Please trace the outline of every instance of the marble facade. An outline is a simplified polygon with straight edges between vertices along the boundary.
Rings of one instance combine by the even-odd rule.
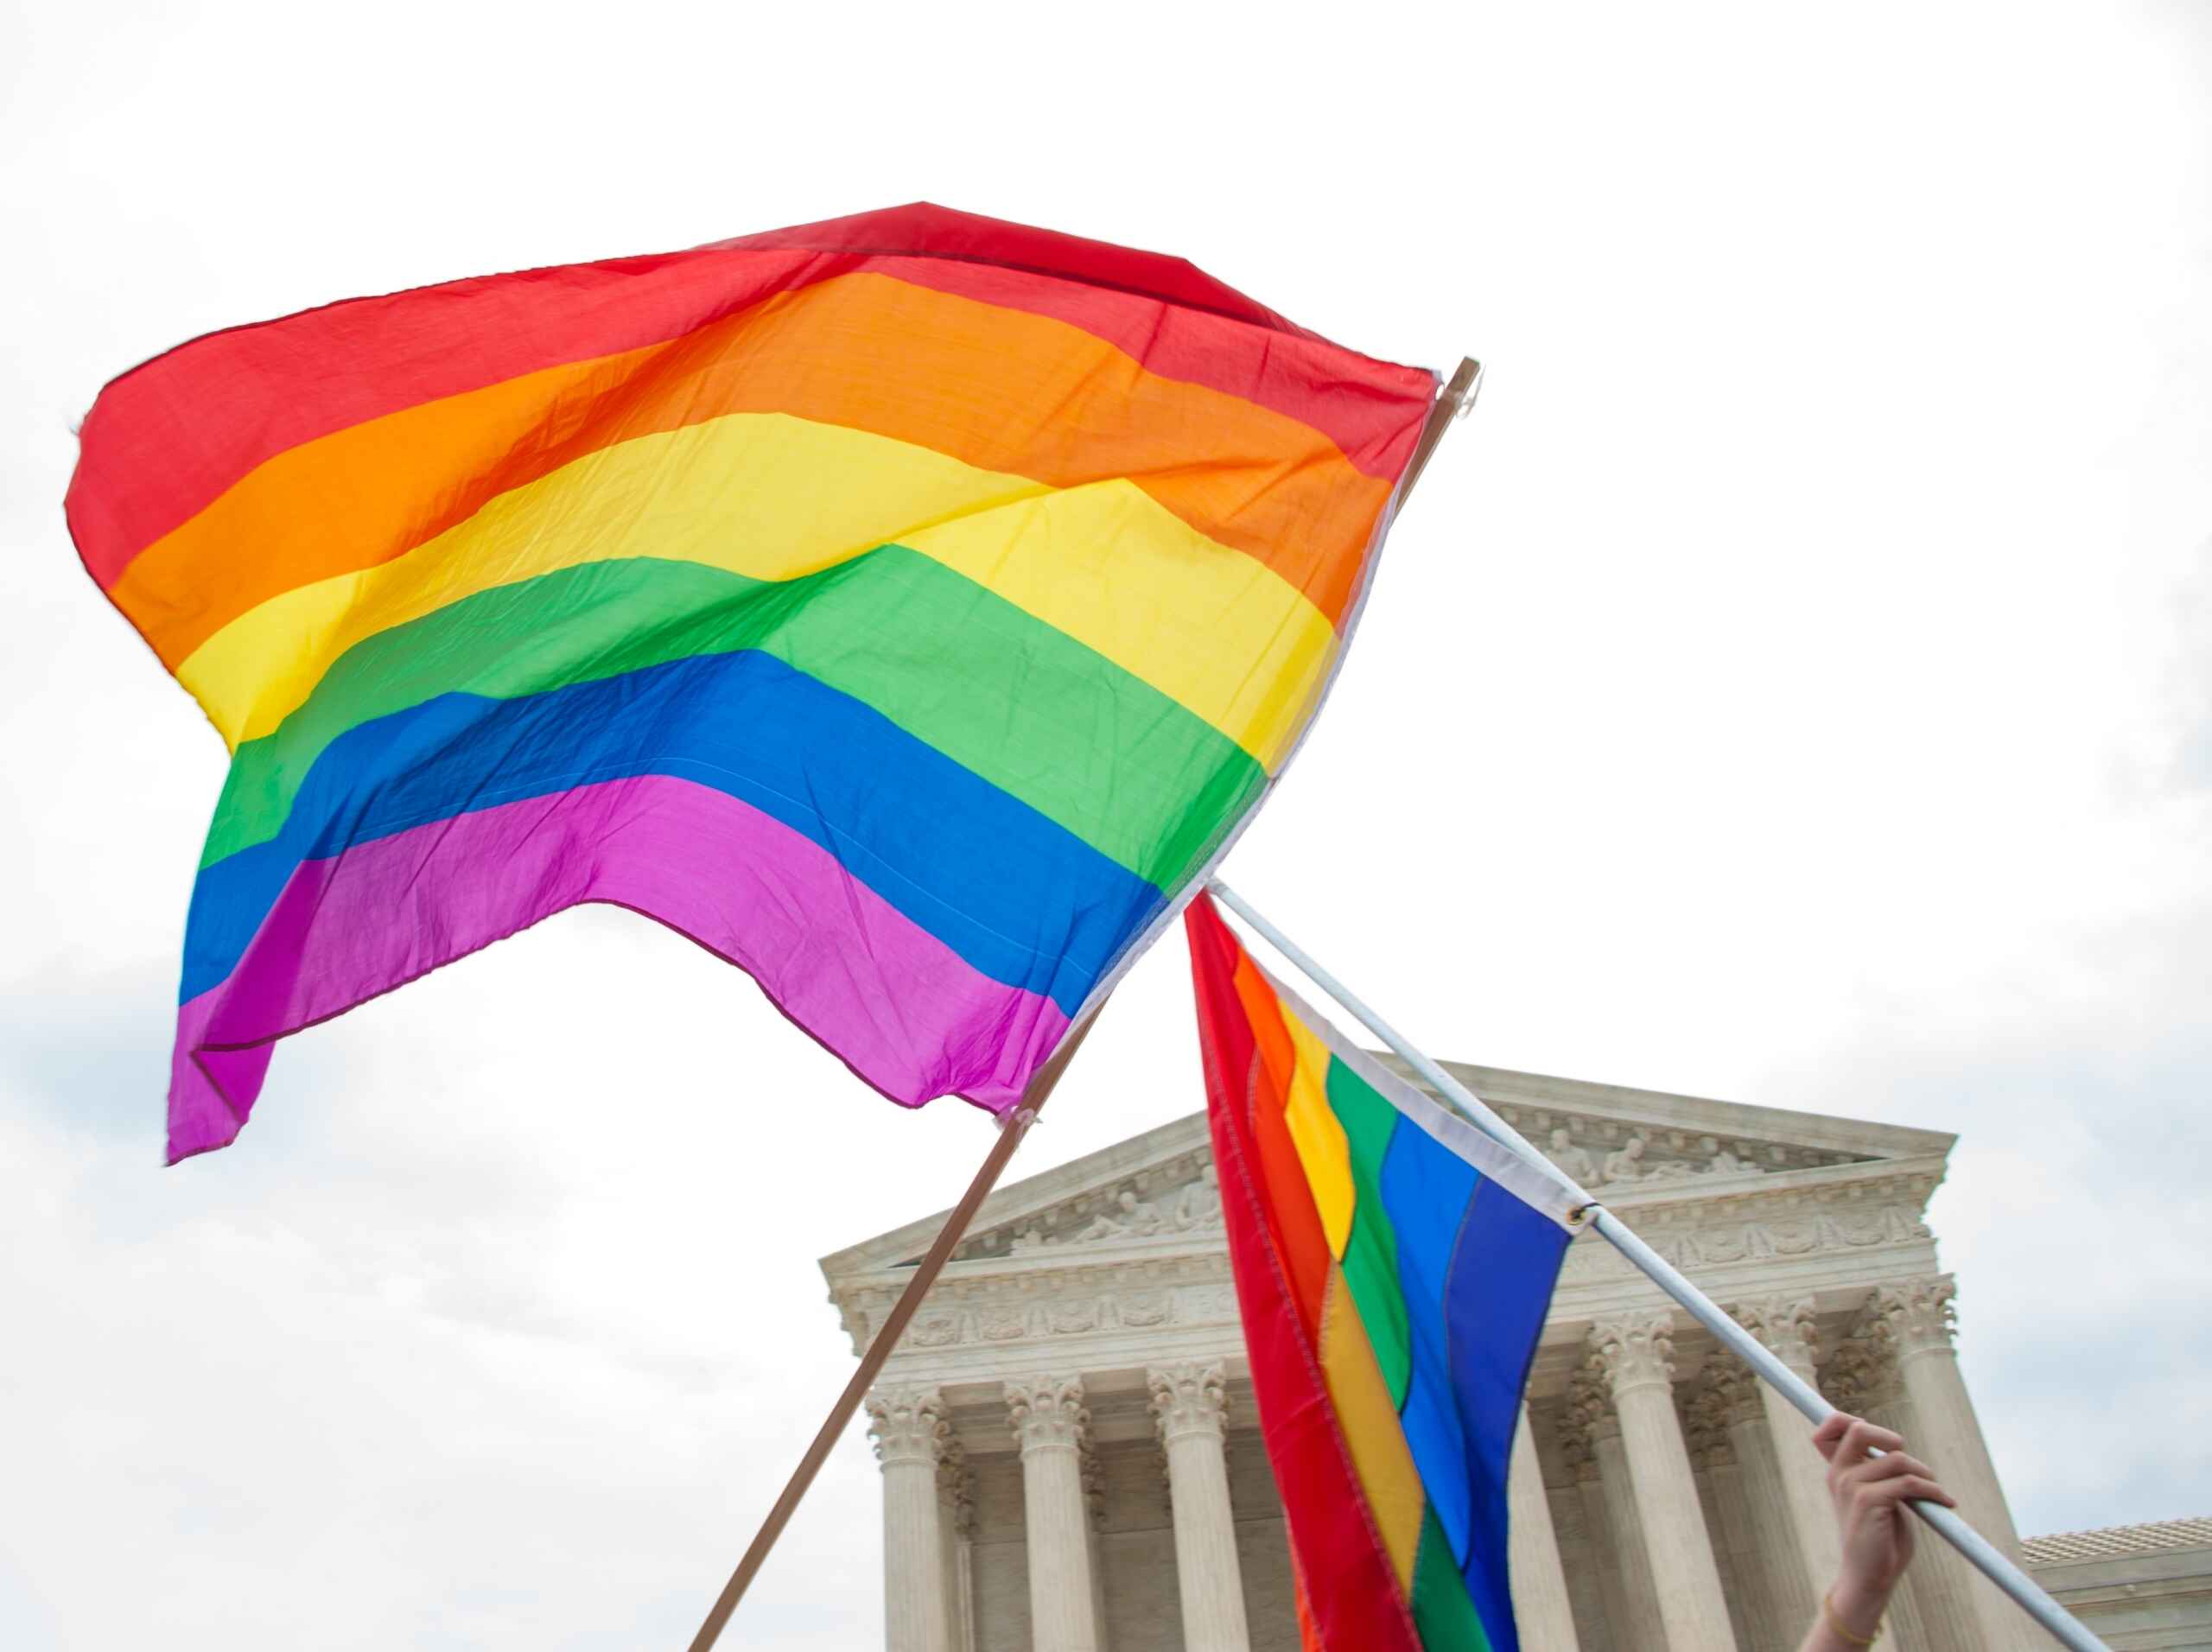
[[[1297,1646],[1281,1510],[1259,1437],[1203,1115],[1194,1115],[995,1193],[889,1362],[867,1408],[883,1471],[887,1647],[897,1652],[1290,1652]],[[1535,1364],[1510,1489],[1517,1614],[1530,1652],[1788,1652],[1802,1632],[1836,1556],[1820,1467],[1802,1420],[1599,1240],[1586,1235],[1571,1248]],[[2021,1547],[1953,1349],[1955,1292],[1923,1217],[1955,1139],[1942,1133],[1480,1068],[1455,1069],[1770,1347],[1836,1401],[1896,1425],[1943,1474],[1979,1528],[2018,1558]],[[1885,1642],[1906,1652],[2009,1652],[2048,1642],[1978,1575],[1945,1554],[1915,1566]],[[932,1217],[825,1258],[822,1266],[856,1355],[879,1327],[940,1218]]]

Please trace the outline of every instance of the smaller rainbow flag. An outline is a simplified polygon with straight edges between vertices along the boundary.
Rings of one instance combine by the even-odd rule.
[[[1306,1652],[1518,1652],[1507,1572],[1507,1474],[1525,1382],[1569,1238],[1568,1198],[1561,1186],[1379,1065],[1254,963],[1202,893],[1185,912],[1212,1132],[1233,1268],[1267,1449],[1286,1509]]]

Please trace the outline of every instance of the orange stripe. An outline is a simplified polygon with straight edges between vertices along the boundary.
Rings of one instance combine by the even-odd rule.
[[[1257,1047],[1250,1127],[1262,1175],[1267,1185],[1268,1219],[1309,1343],[1319,1346],[1322,1306],[1332,1260],[1325,1231],[1285,1115],[1285,1102],[1295,1065],[1295,1053],[1282,1021],[1280,1002],[1250,959],[1239,951],[1234,982]]]
[[[734,412],[781,412],[894,437],[988,469],[1060,487],[1126,477],[1209,538],[1261,560],[1340,626],[1389,484],[1357,470],[1320,431],[1234,395],[1153,375],[1111,345],[1071,324],[871,274],[851,274],[779,296],[668,343],[543,371],[370,420],[276,454],[131,562],[111,594],[172,669],[227,622],[286,590],[387,562],[473,514],[490,499],[610,444]]]
[[[1294,1551],[1292,1560],[1295,1617],[1300,1636],[1300,1652],[1327,1652],[1318,1624],[1315,1621],[1305,1583]]]
[[[1405,1439],[1396,1407],[1362,1325],[1341,1268],[1330,1264],[1319,1355],[1337,1418],[1372,1517],[1402,1591],[1409,1597],[1426,1502],[1423,1487]]]
[[[1294,1077],[1297,1062],[1296,1050],[1283,1019],[1281,1003],[1269,983],[1251,960],[1240,950],[1233,981],[1267,1073],[1268,1082],[1279,1108],[1287,1096]]]

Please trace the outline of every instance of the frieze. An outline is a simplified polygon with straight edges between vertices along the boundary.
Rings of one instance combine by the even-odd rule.
[[[906,1334],[906,1341],[918,1347],[938,1347],[950,1345],[960,1341],[961,1327],[958,1317],[951,1314],[937,1313],[919,1316],[912,1321]]]
[[[1173,1313],[1174,1298],[1165,1291],[1135,1292],[1121,1298],[1118,1304],[1118,1319],[1122,1325],[1137,1328],[1148,1328],[1166,1324]]]
[[[1671,1210],[1640,1212],[1630,1225],[1671,1264],[1688,1268],[1924,1242],[1933,1235],[1913,1209],[1893,1204],[1868,1209],[1865,1190],[1855,1187],[1782,1189],[1751,1198],[1736,1198]],[[1585,1243],[1570,1249],[1562,1275],[1568,1279],[1601,1276],[1625,1267],[1606,1247]],[[1934,1187],[1934,1178],[1914,1177],[1881,1190],[1893,1196],[1902,1190],[1917,1205]]]
[[[1497,1109],[1579,1184],[1619,1195],[1664,1190],[1702,1194],[1707,1185],[1738,1187],[1788,1172],[1878,1162],[1874,1155],[1840,1152],[1790,1143],[1686,1130],[1508,1102]],[[969,1237],[954,1253],[955,1262],[1033,1256],[1086,1247],[1167,1247],[1222,1233],[1220,1195],[1210,1150],[1200,1147]]]
[[[1235,1323],[1241,1318],[1233,1286],[1224,1284],[1187,1287],[1175,1293],[1175,1316],[1186,1324]]]
[[[1098,1327],[1100,1318],[1098,1303],[1096,1299],[1050,1305],[1046,1311],[1046,1330],[1053,1334],[1073,1334],[1092,1331]]]
[[[1121,1252],[1110,1261],[1012,1274],[998,1272],[941,1279],[905,1340],[911,1349],[940,1350],[961,1345],[1077,1336],[1122,1326],[1136,1329],[1236,1323],[1238,1312],[1224,1251],[1147,1257]],[[1636,1229],[1671,1264],[1689,1269],[1924,1243],[1929,1230],[1909,1208],[1872,1206],[1853,1188],[1797,1189],[1764,1191],[1756,1199],[1717,1201],[1723,1214],[1761,1212],[1756,1219],[1712,1220],[1713,1205],[1639,1213]],[[861,1350],[886,1318],[899,1291],[887,1280],[842,1293],[839,1304],[854,1348]],[[1562,1273],[1564,1283],[1590,1282],[1623,1273],[1628,1266],[1608,1247],[1586,1241],[1569,1249]]]
[[[1233,1287],[1224,1282],[1173,1288],[1164,1286],[1076,1294],[1033,1295],[1028,1293],[926,1312],[911,1323],[904,1345],[932,1351],[968,1344],[998,1344],[1109,1331],[1118,1327],[1147,1330],[1174,1325],[1234,1324],[1239,1317]],[[848,1304],[845,1318],[856,1349],[862,1348],[887,1313],[892,1298],[882,1293],[864,1306]]]
[[[1014,1307],[1053,1302],[1073,1297],[1142,1300],[1162,1295],[1173,1299],[1179,1286],[1226,1283],[1230,1270],[1225,1249],[1140,1257],[1121,1255],[1109,1263],[1020,1272],[943,1275],[931,1290],[924,1318],[933,1321],[988,1308],[1001,1314]],[[861,1347],[887,1315],[903,1286],[896,1275],[874,1274],[863,1284],[845,1285],[834,1297],[849,1336]],[[963,1340],[972,1333],[965,1331],[952,1340]]]
[[[1113,1331],[1236,1324],[1238,1315],[1223,1236],[1220,1194],[1207,1152],[1195,1148],[970,1241],[986,1249],[941,1276],[905,1340],[906,1349],[939,1356],[959,1347],[1034,1344]],[[1931,1236],[1919,1213],[1943,1174],[1940,1160],[1850,1160],[1844,1155],[1664,1131],[1523,1108],[1517,1122],[1560,1153],[1557,1130],[1599,1164],[1640,1138],[1637,1163],[1703,1162],[1705,1174],[1643,1174],[1612,1190],[1635,1229],[1674,1265],[1693,1270],[1925,1245]],[[835,1280],[832,1295],[855,1350],[864,1350],[897,1301],[907,1269],[887,1268]],[[1561,1279],[1569,1287],[1620,1276],[1626,1266],[1608,1247],[1586,1241],[1569,1249]],[[1834,1180],[1787,1173],[1842,1161],[1859,1164],[1858,1172]]]

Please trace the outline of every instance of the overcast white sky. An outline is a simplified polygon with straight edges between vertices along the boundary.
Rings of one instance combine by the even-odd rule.
[[[1961,1356],[2025,1532],[2212,1513],[2212,22],[2192,3],[1278,7],[206,5],[0,4],[0,1643],[12,1649],[617,1649],[683,1644],[850,1363],[814,1259],[950,1201],[986,1141],[957,1102],[910,1116],[876,1099],[698,949],[623,912],[575,912],[282,1048],[257,1120],[231,1152],[160,1169],[164,1064],[188,885],[224,765],[216,738],[76,566],[60,511],[79,418],[105,378],[191,334],[340,297],[491,270],[669,247],[918,198],[1178,252],[1345,344],[1432,365],[1479,353],[1491,375],[1398,528],[1341,688],[1287,784],[1230,863],[1231,879],[1438,1053],[1492,1064],[1961,1131],[1933,1221],[1961,1281]],[[1017,1167],[1032,1173],[1201,1105],[1184,958],[1173,938],[1134,972]],[[856,1430],[790,1530],[725,1647],[851,1648],[880,1635],[875,1470]]]

